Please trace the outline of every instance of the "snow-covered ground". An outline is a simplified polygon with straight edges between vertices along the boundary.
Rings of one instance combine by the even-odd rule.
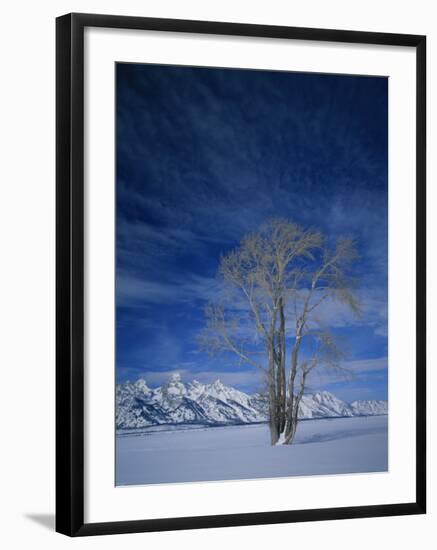
[[[388,452],[387,416],[359,417],[306,420],[300,422],[295,442],[290,446],[270,446],[267,424],[252,424],[240,426],[208,427],[193,429],[184,429],[180,426],[176,429],[162,426],[145,430],[118,434],[116,449],[116,485],[132,485],[183,482],[264,478],[310,475],[388,471]]]

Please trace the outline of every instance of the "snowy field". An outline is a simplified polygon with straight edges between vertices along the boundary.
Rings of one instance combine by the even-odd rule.
[[[300,423],[295,442],[292,446],[270,446],[267,424],[186,429],[179,426],[175,429],[170,426],[128,433],[118,433],[116,443],[116,485],[128,485],[282,477],[293,476],[388,471],[387,416],[362,417],[306,420]]]

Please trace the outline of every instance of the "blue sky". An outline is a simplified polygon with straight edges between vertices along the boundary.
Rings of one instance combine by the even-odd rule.
[[[312,379],[312,389],[326,388],[345,400],[387,398],[387,80],[383,78],[130,64],[117,64],[117,145],[116,220],[117,252],[116,289],[117,381],[144,377],[152,387],[161,384],[172,371],[179,371],[186,382],[194,378],[207,383],[217,378],[246,392],[261,389],[256,370],[228,355],[212,358],[198,349],[197,336],[204,325],[203,306],[216,295],[216,273],[220,255],[234,248],[243,236],[273,217],[285,217],[306,227],[315,227],[333,238],[342,235],[355,237],[360,255],[355,274],[360,278],[359,294],[365,313],[357,320],[334,309],[329,312],[335,332],[346,338],[348,350],[347,364],[355,373],[353,380],[321,377]]]

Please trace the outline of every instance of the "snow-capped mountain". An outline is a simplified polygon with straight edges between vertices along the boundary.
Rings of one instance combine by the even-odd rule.
[[[126,382],[116,386],[116,425],[118,429],[140,428],[159,424],[191,424],[214,425],[241,424],[263,422],[267,420],[267,400],[262,394],[250,395],[225,385],[218,380],[211,384],[203,384],[195,380],[186,384],[182,382],[179,374],[173,374],[163,386],[153,389],[148,386],[145,380],[141,379],[134,383]],[[387,403],[383,401],[356,401],[351,404],[345,403],[327,391],[322,391],[303,396],[300,406],[299,415],[301,419],[332,417],[361,416],[387,414]]]
[[[334,417],[345,417],[354,416],[354,412],[349,404],[339,399],[329,392],[325,391],[320,391],[313,394],[308,394],[303,396],[300,404],[299,417],[306,419],[311,418]]]
[[[388,413],[388,405],[386,401],[379,400],[363,401],[355,401],[351,403],[351,407],[353,411],[355,416],[387,415]]]
[[[140,380],[134,383],[127,382],[117,386],[116,395],[116,420],[117,428],[136,428],[159,424],[176,424],[180,423],[203,424],[237,424],[259,422],[265,421],[265,412],[260,410],[250,396],[233,388],[225,386],[218,380],[211,384],[202,384],[195,380],[185,385],[181,382],[179,374],[174,374],[163,386],[153,389],[149,388],[144,380]]]

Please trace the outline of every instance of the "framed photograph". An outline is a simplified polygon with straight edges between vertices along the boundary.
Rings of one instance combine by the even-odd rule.
[[[425,36],[71,13],[57,19],[57,506],[57,531],[72,536],[216,527],[425,513],[425,140]]]

